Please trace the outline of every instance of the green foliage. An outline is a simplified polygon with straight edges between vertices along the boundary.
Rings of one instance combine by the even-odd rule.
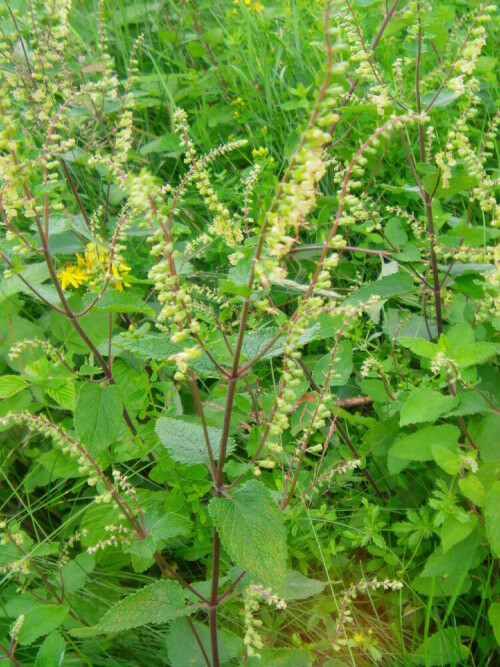
[[[500,657],[500,589],[496,575],[500,554],[499,317],[498,10],[490,4],[461,0],[287,2],[283,0],[96,1],[35,3],[9,0],[0,7],[0,311],[0,654],[13,665],[156,665],[337,667],[341,665],[495,665]]]
[[[231,498],[213,498],[209,504],[209,512],[220,535],[222,544],[237,565],[243,568],[268,585],[278,588],[285,583],[287,554],[286,541],[286,533],[282,517],[264,485],[252,479],[236,490]]]
[[[93,636],[100,633],[111,632],[118,632],[150,624],[161,624],[190,613],[189,608],[185,605],[183,589],[176,581],[157,581],[128,596],[110,608],[95,627],[76,630],[72,633],[81,636]]]
[[[92,384],[84,384],[79,391],[76,405],[74,422],[77,433],[83,444],[87,446],[90,452],[94,454],[99,453],[105,448],[116,440],[122,428],[122,420],[123,402],[119,390],[116,386],[107,386]]]
[[[156,422],[155,430],[161,442],[174,460],[185,465],[210,464],[204,430],[201,425],[183,420],[163,417]],[[206,430],[212,453],[215,458],[219,458],[222,429],[208,426]],[[228,452],[232,451],[235,445],[233,439],[228,439]]]

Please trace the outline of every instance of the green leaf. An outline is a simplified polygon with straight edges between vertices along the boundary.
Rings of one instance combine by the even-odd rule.
[[[397,440],[390,450],[391,454],[401,459],[413,461],[428,461],[433,460],[432,446],[437,444],[459,453],[458,440],[461,431],[453,425],[445,424],[421,429],[414,433],[404,436]]]
[[[0,378],[0,399],[4,399],[13,396],[24,389],[29,383],[22,377],[17,375],[5,375]]]
[[[265,486],[256,480],[251,480],[235,491],[232,498],[213,498],[209,504],[209,512],[219,533],[223,545],[235,563],[269,585],[278,587],[284,584],[286,579],[286,561],[287,557],[286,534],[282,516]]]
[[[73,560],[71,560],[64,564],[61,570],[65,593],[72,593],[82,588],[86,581],[88,576],[93,570],[95,566],[95,556],[84,551]]]
[[[63,659],[65,650],[65,642],[62,636],[59,632],[55,631],[45,638],[45,639],[37,654],[34,667],[59,667]]]
[[[385,235],[388,240],[393,246],[397,247],[401,247],[408,241],[408,237],[402,226],[400,221],[396,218],[391,218],[385,226]]]
[[[446,628],[430,636],[426,640],[412,656],[412,665],[421,665],[427,667],[444,667],[449,666],[464,665],[469,654],[469,648],[460,643],[460,637],[454,627]]]
[[[465,478],[457,480],[459,487],[464,496],[470,500],[476,505],[483,508],[485,502],[486,496],[484,488],[481,482],[474,473],[469,473]]]
[[[152,624],[161,624],[191,613],[191,608],[185,605],[183,588],[174,580],[160,580],[143,588],[121,600],[107,611],[97,626],[90,628],[77,628],[70,633],[76,636],[81,637],[108,632],[121,632],[129,629]]]
[[[180,419],[163,417],[157,420],[155,430],[161,442],[166,448],[170,456],[176,461],[186,465],[209,464],[209,460],[203,428],[200,424]],[[220,443],[222,436],[222,429],[214,427],[207,427],[208,434],[214,458],[217,460],[220,450]],[[227,452],[230,453],[234,448],[235,444],[233,439],[229,437],[227,445]]]
[[[408,274],[398,271],[398,272],[379,279],[370,284],[363,286],[355,294],[348,298],[346,303],[353,305],[358,305],[369,300],[370,297],[377,295],[383,299],[387,299],[411,292],[415,289],[414,281]]]
[[[464,522],[460,521],[453,516],[449,516],[444,522],[440,530],[440,535],[442,542],[443,553],[448,552],[451,547],[465,539],[466,539],[477,526],[478,520],[476,515],[469,515],[469,519]]]
[[[146,526],[150,531],[155,540],[163,540],[167,541],[176,537],[189,535],[191,531],[192,523],[188,518],[178,514],[169,512],[154,522],[149,529],[147,519],[146,522]]]
[[[486,495],[484,514],[485,518],[486,530],[491,549],[495,557],[500,557],[500,481],[497,481],[491,486]]]
[[[300,572],[292,570],[286,572],[286,580],[284,586],[276,588],[276,592],[279,597],[287,601],[302,600],[317,595],[323,591],[326,585],[325,583],[317,580],[308,578]]]
[[[479,430],[476,441],[480,451],[480,456],[483,461],[495,462],[500,461],[500,439],[498,435],[500,432],[500,414],[488,414],[484,419]]]
[[[136,355],[140,358],[149,361],[153,359],[159,361],[166,361],[175,353],[182,351],[183,344],[174,345],[168,336],[137,331],[132,334],[128,332],[124,333],[113,339],[113,343],[117,348],[126,350]],[[199,377],[219,377],[219,372],[214,366],[205,353],[192,363],[192,367]]]
[[[410,424],[414,424],[422,422],[433,422],[457,406],[459,402],[458,398],[450,396],[445,396],[439,392],[429,388],[423,388],[413,392],[405,403],[401,411],[400,422],[400,426],[404,426]]]
[[[352,351],[352,344],[348,341],[341,341],[338,346],[332,366],[329,382],[329,386],[344,386],[348,381],[352,371],[353,362]],[[327,353],[318,362],[313,372],[313,378],[319,386],[323,386],[325,381],[326,375],[330,366],[332,357],[332,353]]]
[[[244,336],[242,347],[242,355],[246,360],[250,360],[257,356],[271,341],[278,333],[278,329],[274,328],[267,328],[262,330],[250,331]],[[280,337],[264,354],[261,359],[268,359],[283,354],[283,337]]]
[[[96,311],[107,312],[130,313],[143,313],[151,317],[155,317],[155,311],[151,306],[133,294],[128,291],[108,290],[103,295],[96,303],[93,309]],[[95,299],[95,295],[90,293],[83,299],[84,307],[88,307]]]
[[[454,348],[453,353],[453,358],[459,368],[464,369],[477,364],[482,364],[496,356],[497,352],[497,347],[494,343],[478,342],[477,343],[461,345]]]
[[[206,663],[194,635],[185,618],[178,618],[170,625],[167,636],[166,645],[170,667],[205,667]],[[223,628],[218,628],[219,655],[220,663],[223,664],[238,657],[243,652],[243,642],[238,636]],[[192,621],[198,636],[207,654],[211,656],[210,632],[207,626],[197,621]]]
[[[156,542],[152,535],[148,534],[141,539],[134,538],[122,545],[122,549],[123,553],[128,553],[140,559],[143,559],[149,562],[152,559],[156,549]]]
[[[25,616],[23,624],[17,638],[21,645],[28,645],[32,643],[40,637],[50,633],[62,624],[69,612],[69,608],[65,605],[42,605],[28,612]]]
[[[280,598],[288,602],[298,600],[306,599],[319,594],[323,591],[326,585],[325,583],[317,580],[308,578],[300,572],[292,570],[288,570],[286,574],[286,580],[283,585],[273,588],[273,592]],[[246,573],[239,585],[243,588],[253,583],[265,584],[266,582],[256,580],[254,574]],[[235,577],[242,573],[240,568],[233,568],[236,573]]]
[[[436,356],[439,350],[438,345],[422,338],[401,337],[397,339],[397,342],[404,347],[409,349],[416,354],[425,358],[432,359]]]
[[[309,667],[313,661],[310,653],[303,649],[279,648],[281,649],[265,649],[260,652],[261,658],[254,656],[248,660],[248,667]]]
[[[431,446],[432,456],[437,465],[450,475],[455,475],[460,471],[462,466],[459,453],[450,449],[444,445],[436,443]]]
[[[488,611],[488,617],[490,622],[492,626],[496,641],[500,646],[500,603],[492,603]]]
[[[456,91],[450,90],[446,88],[441,89],[432,105],[435,107],[443,107],[447,106],[451,104],[458,98],[460,94]],[[430,92],[422,95],[422,102],[426,105],[430,103],[434,99],[435,92]]]
[[[423,571],[422,572],[422,577],[434,577],[445,576],[456,581],[465,573],[470,569],[477,566],[481,558],[484,557],[484,550],[479,549],[480,541],[479,532],[475,531],[459,543],[454,545],[445,553],[442,546],[437,547],[427,560]]]
[[[75,388],[74,383],[70,380],[64,382],[58,387],[48,387],[46,390],[47,394],[59,404],[64,409],[73,411],[75,407]]]
[[[123,423],[123,402],[118,387],[111,385],[104,386],[100,384],[87,383],[81,387],[76,405],[74,422],[77,433],[83,444],[87,445],[91,454],[97,454],[116,440],[121,431]]]
[[[180,155],[183,150],[180,145],[178,136],[174,133],[170,133],[149,142],[141,147],[139,151],[141,155],[148,155],[152,153],[164,153],[166,157],[174,157]]]

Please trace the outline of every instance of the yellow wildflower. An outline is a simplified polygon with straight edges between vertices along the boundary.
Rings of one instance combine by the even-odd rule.
[[[117,269],[114,265],[112,270],[113,276],[113,283],[115,288],[120,291],[123,291],[123,286],[130,287],[129,283],[123,281],[123,277],[127,275],[131,271],[131,267],[128,266],[123,263],[121,263]]]
[[[61,283],[62,288],[65,289],[69,284],[74,288],[78,288],[82,283],[86,282],[87,276],[85,272],[81,267],[69,263],[64,265],[57,275]]]
[[[257,1],[253,3],[252,10],[257,13],[262,13],[264,6],[261,2]]]
[[[77,265],[69,264],[62,269],[59,275],[64,289],[67,284],[77,288],[83,282],[87,282],[91,284],[101,283],[107,274],[109,267],[110,256],[108,249],[103,246],[91,242],[87,244],[83,255],[77,253]],[[123,286],[130,287],[129,283],[123,281],[123,277],[130,273],[132,268],[123,263],[118,264],[120,265],[112,267],[112,283],[115,288],[121,291],[123,290]]]
[[[83,256],[77,254],[78,262],[79,266],[84,267],[87,271],[91,271],[93,272],[107,266],[109,263],[109,253],[107,249],[97,245],[94,243],[88,243]]]

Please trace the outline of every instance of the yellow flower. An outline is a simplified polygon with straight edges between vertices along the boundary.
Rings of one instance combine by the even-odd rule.
[[[114,265],[112,271],[114,279],[113,282],[115,288],[120,291],[123,291],[123,286],[130,287],[129,283],[123,281],[123,276],[126,276],[131,271],[131,267],[121,263],[117,269]]]
[[[71,264],[66,264],[58,273],[57,275],[61,283],[62,288],[65,289],[69,285],[75,288],[77,288],[83,283],[87,281],[87,276],[85,272],[81,267]]]
[[[252,10],[257,13],[262,13],[264,6],[261,2],[257,1],[253,3]]]
[[[100,283],[108,271],[110,258],[108,249],[95,243],[87,243],[83,256],[77,253],[77,261],[78,267],[75,267],[85,276],[85,280],[94,284]],[[132,268],[121,262],[117,267],[113,265],[112,270],[112,285],[121,292],[123,290],[123,286],[130,287],[129,283],[123,281],[123,277],[130,273]]]
[[[77,255],[79,265],[86,268],[87,270],[94,271],[108,265],[109,261],[109,253],[107,249],[92,243],[88,243],[83,257]]]

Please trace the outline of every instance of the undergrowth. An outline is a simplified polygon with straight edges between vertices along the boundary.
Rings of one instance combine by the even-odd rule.
[[[0,212],[1,216],[0,431],[1,454],[0,647],[2,658],[14,665],[116,665],[333,667],[343,665],[496,665],[499,659],[500,447],[498,355],[500,268],[498,181],[498,12],[491,3],[468,0],[356,0],[306,1],[209,0],[90,2],[5,0],[0,9]]]

